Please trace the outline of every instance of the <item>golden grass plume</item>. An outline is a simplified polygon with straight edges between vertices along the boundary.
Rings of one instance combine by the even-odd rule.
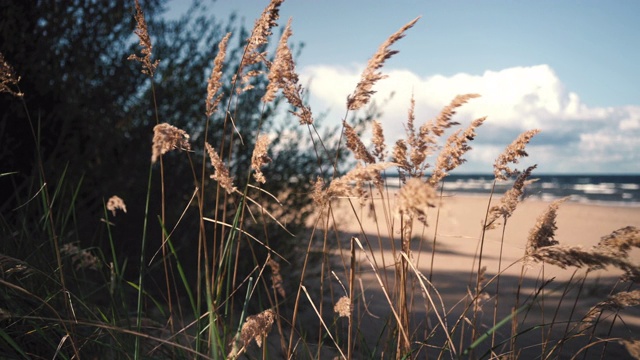
[[[352,308],[351,302],[350,298],[346,296],[342,296],[336,303],[334,306],[334,312],[338,314],[339,317],[345,317],[349,318],[351,316]]]
[[[541,131],[537,129],[529,130],[522,133],[499,155],[494,164],[494,175],[497,180],[506,180],[519,172],[515,169],[512,169],[507,165],[511,163],[516,164],[519,162],[519,158],[528,156],[525,150],[525,147],[535,135]]]
[[[154,164],[160,156],[174,149],[179,149],[187,151],[191,150],[189,142],[189,136],[185,131],[166,123],[162,123],[155,126],[153,130],[154,132],[152,148],[152,155],[151,160]]]
[[[222,86],[222,70],[227,49],[227,45],[232,33],[227,33],[223,38],[218,45],[219,50],[214,59],[213,66],[207,85],[206,109],[205,113],[207,117],[211,116],[217,107],[222,97],[222,94],[216,96],[216,95]]]
[[[272,35],[271,29],[276,26],[279,18],[279,8],[285,0],[272,0],[263,11],[260,17],[256,20],[250,36],[247,40],[247,44],[245,48],[245,53],[242,59],[237,73],[240,74],[242,83],[244,87],[236,89],[238,93],[252,89],[253,87],[250,83],[251,78],[263,73],[257,70],[251,70],[244,74],[244,69],[249,66],[256,64],[265,59],[265,53],[261,51],[261,46],[267,44],[269,36]],[[235,83],[236,75],[233,80]]]
[[[140,46],[142,47],[141,51],[142,57],[132,53],[128,58],[128,60],[132,60],[140,62],[143,66],[142,73],[146,74],[153,77],[160,60],[151,61],[153,48],[144,14],[140,5],[139,0],[135,0],[135,5],[136,11],[135,15],[136,25],[134,32],[138,37]]]
[[[12,89],[13,86],[17,86],[20,80],[20,77],[15,75],[13,67],[8,63],[6,61],[3,54],[0,51],[0,93],[8,93],[17,97],[22,97],[24,94],[19,91],[16,91]]]
[[[372,140],[374,147],[372,154],[375,157],[380,161],[384,161],[387,155],[386,148],[384,133],[381,125],[379,121],[374,120],[372,123],[373,131],[373,136]]]
[[[267,150],[270,143],[269,136],[265,134],[261,134],[258,138],[255,145],[254,150],[252,154],[251,167],[254,171],[253,175],[256,181],[264,184],[266,180],[260,168],[273,160],[267,156]]]
[[[529,256],[534,253],[537,249],[548,246],[556,245],[559,243],[555,239],[555,231],[557,230],[556,219],[559,206],[569,198],[566,197],[555,201],[550,204],[543,214],[538,217],[535,225],[530,231],[525,250],[525,255]]]
[[[399,51],[389,49],[390,46],[405,36],[406,31],[415,25],[419,18],[416,18],[403,26],[386,40],[379,48],[369,61],[361,76],[361,79],[354,90],[353,94],[349,95],[347,99],[347,108],[350,110],[357,110],[368,103],[371,96],[376,92],[372,90],[373,85],[378,81],[387,77],[378,70],[383,66],[384,62]]]
[[[113,216],[116,216],[116,210],[120,210],[124,212],[125,213],[127,213],[126,205],[123,200],[123,199],[115,195],[109,198],[106,205],[107,210],[111,211]]]
[[[500,219],[506,220],[512,215],[521,199],[525,186],[530,182],[526,179],[530,178],[531,172],[537,167],[534,165],[529,167],[523,172],[519,174],[511,188],[507,190],[500,200],[500,204],[491,207],[487,220],[485,223],[485,229],[493,229],[500,224],[496,221]]]
[[[291,25],[291,18],[288,22],[279,42],[274,61],[269,66],[268,80],[269,80],[266,92],[262,99],[263,102],[269,102],[274,99],[278,89],[282,89],[284,95],[288,102],[299,110],[292,113],[299,118],[300,125],[312,125],[313,119],[311,109],[303,101],[303,89],[299,82],[299,78],[295,70],[295,64],[291,52],[287,43],[288,39],[292,34]]]
[[[222,188],[223,188],[228,192],[226,193],[232,194],[237,189],[233,185],[233,178],[230,176],[229,171],[213,147],[209,144],[205,142],[205,147],[207,151],[211,161],[214,168],[214,173],[210,177],[218,182]]]
[[[633,291],[622,291],[610,296],[605,300],[598,303],[590,309],[581,321],[580,329],[583,330],[590,326],[604,311],[619,311],[625,308],[640,305],[640,290],[635,290]]]
[[[253,339],[260,348],[262,345],[262,339],[267,336],[271,329],[275,318],[274,310],[268,309],[256,315],[248,316],[241,329],[241,338],[245,346],[248,346]]]
[[[376,162],[376,160],[372,154],[368,151],[366,147],[363,143],[353,127],[352,127],[343,120],[343,127],[346,139],[346,144],[347,148],[351,150],[357,160],[361,160],[365,163],[372,164]]]
[[[417,178],[410,178],[398,193],[398,206],[397,210],[399,214],[407,216],[411,218],[418,217],[426,217],[427,211],[430,207],[435,207],[438,197],[436,189],[432,184],[423,181]]]
[[[456,168],[466,161],[462,156],[472,148],[468,144],[468,142],[473,140],[476,135],[475,130],[482,125],[486,118],[486,116],[473,121],[464,131],[460,130],[457,131],[448,138],[444,147],[440,152],[436,160],[433,172],[429,180],[433,184],[437,183],[447,176],[450,171]]]

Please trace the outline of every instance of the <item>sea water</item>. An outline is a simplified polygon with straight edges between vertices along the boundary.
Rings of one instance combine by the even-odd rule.
[[[533,175],[529,178],[535,181],[525,186],[524,197],[549,201],[569,196],[569,201],[575,202],[627,206],[640,206],[640,175]],[[467,174],[463,175],[453,174],[444,179],[444,193],[473,195],[482,194],[488,194],[493,190],[494,194],[501,195],[513,185],[513,180],[496,182],[494,189],[494,175]],[[387,183],[392,186],[398,183],[397,178],[387,177]]]

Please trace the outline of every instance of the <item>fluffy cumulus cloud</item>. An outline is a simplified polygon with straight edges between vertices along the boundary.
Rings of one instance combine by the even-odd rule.
[[[483,116],[488,117],[473,145],[474,149],[468,156],[469,163],[462,169],[469,172],[489,172],[494,158],[521,132],[535,127],[543,130],[529,146],[531,161],[539,164],[539,172],[640,172],[640,124],[640,106],[608,107],[591,107],[581,101],[578,94],[568,91],[552,68],[547,65],[516,67],[495,71],[487,71],[479,75],[461,73],[450,76],[437,75],[428,77],[421,77],[407,70],[382,69],[389,77],[381,81],[374,88],[377,92],[373,99],[382,104],[393,94],[392,99],[385,103],[382,121],[387,139],[394,141],[404,135],[404,124],[411,95],[416,101],[416,122],[420,124],[432,118],[458,94],[475,93],[483,95],[460,108],[454,119],[464,124]],[[346,98],[354,89],[360,77],[362,67],[309,66],[301,70],[304,77],[309,80],[312,105],[315,111],[329,109],[329,120],[339,121],[346,108]]]

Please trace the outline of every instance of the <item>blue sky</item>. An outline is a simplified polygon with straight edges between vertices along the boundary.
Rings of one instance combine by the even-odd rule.
[[[529,146],[530,163],[538,163],[538,173],[640,173],[640,45],[640,27],[636,18],[640,12],[640,1],[630,0],[602,1],[492,1],[422,1],[414,0],[388,1],[288,0],[281,6],[281,27],[291,16],[294,35],[290,42],[305,42],[305,47],[297,62],[297,70],[309,85],[314,114],[330,110],[328,121],[340,121],[344,113],[346,96],[352,92],[367,61],[385,39],[406,23],[418,16],[421,20],[392,48],[401,51],[387,62],[382,71],[390,77],[379,82],[375,88],[379,101],[395,91],[394,99],[384,108],[385,114],[381,119],[388,139],[393,141],[402,135],[408,105],[412,92],[416,100],[416,120],[418,124],[430,119],[458,93],[479,93],[483,95],[461,108],[455,119],[465,124],[478,117],[487,116],[487,121],[472,145],[474,149],[459,172],[490,172],[493,160],[519,132],[535,127],[543,131]],[[224,21],[234,10],[250,28],[268,1],[221,1],[209,4],[209,11]],[[169,16],[185,11],[190,1],[172,0]]]

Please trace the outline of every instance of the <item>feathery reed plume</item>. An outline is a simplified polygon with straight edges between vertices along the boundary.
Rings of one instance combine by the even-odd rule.
[[[520,134],[510,145],[506,147],[503,153],[499,155],[494,164],[494,175],[497,180],[506,180],[510,177],[517,174],[517,170],[509,168],[507,164],[512,163],[517,164],[519,158],[528,156],[524,149],[531,139],[534,136],[541,131],[537,129],[526,131]]]
[[[334,312],[337,313],[339,317],[345,317],[349,318],[351,316],[352,308],[351,302],[350,298],[346,296],[342,296],[334,306]]]
[[[386,163],[369,164],[365,166],[357,166],[342,177],[333,180],[329,187],[330,192],[337,195],[341,193],[336,190],[348,187],[351,182],[366,182],[370,181],[374,183],[374,185],[379,185],[381,180],[381,171],[396,164],[390,163]]]
[[[555,231],[559,228],[556,224],[556,220],[558,209],[562,203],[566,201],[569,198],[567,197],[552,202],[544,213],[538,217],[536,223],[529,233],[529,236],[525,250],[525,255],[529,256],[542,247],[556,245],[559,243],[555,239]]]
[[[473,314],[477,313],[482,312],[482,305],[486,300],[490,299],[490,295],[484,290],[487,279],[486,274],[487,267],[483,266],[479,271],[477,275],[477,285],[475,288],[475,290],[480,292],[474,295],[471,290],[472,289],[467,289],[468,295],[472,300],[473,310]]]
[[[606,236],[602,237],[597,247],[605,247],[620,255],[618,256],[628,257],[628,251],[633,247],[640,248],[640,229],[632,226],[628,226],[617,230]]]
[[[227,33],[219,43],[218,46],[219,50],[214,59],[213,66],[207,85],[206,110],[205,115],[210,118],[216,109],[222,97],[222,94],[215,96],[222,86],[221,77],[222,79],[222,69],[227,49],[227,45],[232,33]]]
[[[411,169],[414,171],[421,168],[424,161],[433,151],[435,147],[436,139],[429,134],[430,125],[429,127],[430,121],[422,125],[418,134],[416,134],[414,122],[415,122],[415,100],[412,94],[412,96],[408,113],[408,118],[406,126],[407,142],[411,149],[409,157],[412,164]],[[416,176],[421,177],[421,173]]]
[[[246,348],[253,339],[256,343],[260,348],[262,345],[262,341],[263,337],[267,336],[271,329],[275,318],[275,315],[272,309],[268,309],[258,314],[246,317],[247,318],[241,329],[241,338]]]
[[[498,224],[496,221],[501,218],[505,220],[512,215],[516,208],[524,191],[524,187],[529,183],[528,179],[532,171],[536,168],[536,164],[528,168],[523,172],[518,175],[511,189],[507,190],[500,200],[500,205],[491,206],[489,216],[485,224],[485,229],[495,229]]]
[[[254,171],[253,175],[256,181],[264,184],[266,180],[263,173],[261,172],[260,168],[264,165],[272,161],[272,159],[267,156],[267,149],[270,143],[269,135],[263,134],[258,137],[256,142],[252,156],[251,167]]]
[[[187,151],[192,150],[188,141],[190,137],[185,131],[166,123],[160,123],[153,128],[154,132],[152,148],[152,156],[151,160],[154,164],[160,156],[174,149],[179,149]]]
[[[16,76],[12,66],[5,61],[4,55],[0,51],[0,93],[5,92],[13,95],[17,97],[22,97],[24,94],[18,91],[14,91],[11,87],[13,86],[17,86],[20,80],[20,76]]]
[[[411,164],[407,160],[407,152],[408,150],[406,142],[402,139],[398,139],[393,148],[392,161],[398,164],[398,174],[400,179],[402,183],[406,183],[407,174],[411,172],[412,168]]]
[[[405,32],[412,27],[420,18],[416,18],[402,27],[388,38],[378,49],[377,51],[369,61],[361,76],[361,80],[357,85],[354,93],[347,98],[347,106],[349,110],[357,110],[368,103],[375,91],[371,90],[374,84],[378,81],[387,77],[377,70],[383,66],[384,62],[399,51],[393,50],[389,50],[390,46],[405,36]]]
[[[386,148],[385,140],[383,130],[381,124],[377,121],[374,120],[372,124],[373,126],[373,136],[372,140],[374,147],[372,155],[378,159],[378,161],[384,161],[387,155]]]
[[[423,177],[425,172],[431,165],[424,161],[438,149],[437,141],[439,137],[443,135],[445,130],[459,123],[450,120],[455,113],[455,109],[461,106],[473,98],[480,97],[476,94],[457,95],[452,102],[444,108],[435,119],[427,121],[416,131],[414,110],[415,106],[415,101],[412,95],[408,115],[408,119],[405,126],[406,140],[398,140],[394,146],[392,159],[399,164],[398,172],[400,180],[405,183],[407,176],[418,178]],[[486,118],[482,118],[474,121],[464,132],[460,130],[448,138],[445,147],[440,153],[437,161],[436,168],[432,174],[430,181],[436,183],[446,176],[448,172],[463,163],[462,155],[472,148],[466,144],[475,137],[475,129],[483,123]]]
[[[602,238],[599,244],[586,251],[578,246],[571,246],[551,245],[538,248],[529,252],[529,257],[537,261],[543,261],[564,268],[571,266],[580,268],[585,266],[591,270],[602,269],[609,265],[614,266],[624,271],[621,279],[625,281],[640,282],[640,266],[629,261],[627,249],[628,250],[627,246],[637,246],[639,233],[637,229],[633,227],[626,227],[617,230]]]
[[[622,340],[620,344],[624,345],[627,351],[631,356],[634,359],[640,359],[640,340]]]
[[[318,207],[322,207],[328,199],[327,193],[325,190],[325,183],[322,177],[318,176],[315,182],[313,182],[313,190],[311,193],[311,197],[313,201]]]
[[[295,64],[290,50],[287,43],[288,39],[292,34],[291,25],[291,18],[288,22],[279,42],[274,61],[270,66],[268,75],[269,83],[265,94],[261,100],[266,103],[273,100],[278,89],[282,89],[284,95],[288,102],[299,110],[291,113],[298,117],[301,125],[309,125],[313,123],[311,109],[303,103],[302,97],[303,87],[298,84],[299,78],[295,70]]]
[[[159,59],[153,62],[151,61],[152,53],[152,49],[153,49],[147,26],[143,12],[138,0],[135,0],[135,5],[136,11],[135,18],[137,26],[134,32],[139,38],[139,43],[142,48],[141,51],[142,57],[132,53],[128,58],[128,60],[132,60],[140,62],[143,66],[142,73],[153,77],[155,70],[159,63]]]
[[[461,157],[472,148],[466,143],[473,140],[476,136],[475,129],[483,124],[486,117],[482,117],[473,121],[463,133],[461,129],[457,131],[448,138],[444,147],[440,152],[436,160],[435,167],[429,180],[432,184],[436,184],[449,174],[448,173],[466,161],[466,160]]]
[[[205,142],[205,147],[209,155],[210,159],[215,171],[210,177],[218,182],[227,192],[227,193],[231,194],[237,189],[233,185],[233,180],[230,175],[229,171],[225,165],[211,145]]]
[[[600,315],[604,311],[618,311],[628,307],[636,306],[640,305],[640,290],[627,292],[625,291],[617,293],[609,297],[608,299],[598,303],[592,307],[581,321],[580,330],[582,331],[590,326]]]
[[[271,258],[267,263],[271,269],[272,288],[277,291],[282,298],[286,298],[286,293],[283,286],[283,280],[280,271],[280,266],[278,262]]]
[[[346,146],[354,153],[356,160],[361,160],[365,163],[372,164],[376,162],[376,161],[372,154],[368,151],[358,135],[354,129],[350,125],[343,121],[343,126],[346,138]]]
[[[262,99],[265,103],[273,101],[278,90],[283,88],[287,82],[297,83],[298,79],[297,74],[293,71],[295,64],[290,50],[288,44],[289,37],[293,34],[291,28],[291,20],[290,18],[283,32],[279,41],[274,60],[269,69],[268,78],[269,82],[267,86],[267,89]]]
[[[431,130],[436,136],[441,136],[444,132],[444,130],[450,128],[451,126],[458,125],[459,123],[451,121],[452,116],[456,114],[455,109],[465,104],[471,99],[479,97],[481,95],[472,93],[468,94],[458,95],[452,100],[450,104],[444,107],[434,121]]]
[[[242,74],[245,68],[258,63],[265,58],[265,53],[260,51],[259,48],[268,42],[268,37],[272,35],[271,28],[278,25],[276,21],[279,19],[279,7],[285,0],[272,0],[263,11],[260,17],[255,22],[254,27],[250,36],[247,40],[247,44],[245,48],[245,53],[242,59],[238,70],[238,74]],[[237,89],[238,93],[252,89],[254,87],[248,82],[254,77],[263,72],[254,70],[240,76],[244,87]],[[236,77],[234,76],[234,82]]]
[[[536,261],[541,261],[561,267],[563,269],[570,266],[579,268],[586,267],[590,270],[604,269],[608,265],[617,267],[625,272],[621,277],[622,281],[640,282],[640,266],[632,263],[625,257],[620,257],[619,253],[612,252],[608,249],[603,247],[597,247],[587,250],[582,249],[580,246],[571,246],[553,245],[540,248],[531,254],[530,258]]]
[[[338,178],[333,179],[327,188],[324,187],[325,183],[323,179],[319,177],[315,183],[311,196],[313,200],[318,206],[322,206],[334,197],[363,197],[366,193],[362,188],[363,183],[371,181],[377,186],[381,184],[381,171],[392,166],[397,166],[397,164],[389,162],[370,164],[364,166],[357,164],[356,167],[343,176]]]
[[[554,238],[555,234],[555,230],[557,230],[556,219],[559,206],[569,198],[567,197],[555,201],[550,204],[544,213],[543,213],[538,217],[535,225],[530,231],[526,246],[525,253],[526,257],[532,254],[538,249],[543,247],[556,245],[559,243]]]
[[[412,94],[408,111],[408,117],[406,125],[405,123],[406,140],[401,139],[397,140],[394,146],[392,160],[399,164],[398,170],[400,179],[404,184],[408,175],[415,177],[421,177],[423,174],[423,169],[427,167],[421,165],[430,153],[429,146],[435,144],[435,139],[428,136],[417,135],[414,127],[415,117],[415,100]],[[407,151],[410,146],[411,150]]]
[[[435,207],[436,201],[438,197],[437,192],[433,185],[424,182],[417,178],[410,178],[400,190],[398,194],[398,211],[401,215],[405,215],[411,218],[426,218],[428,208]]]
[[[113,216],[116,216],[116,210],[121,210],[125,213],[127,213],[126,205],[123,200],[119,197],[114,195],[108,199],[108,201],[106,205],[107,210],[111,211]]]

